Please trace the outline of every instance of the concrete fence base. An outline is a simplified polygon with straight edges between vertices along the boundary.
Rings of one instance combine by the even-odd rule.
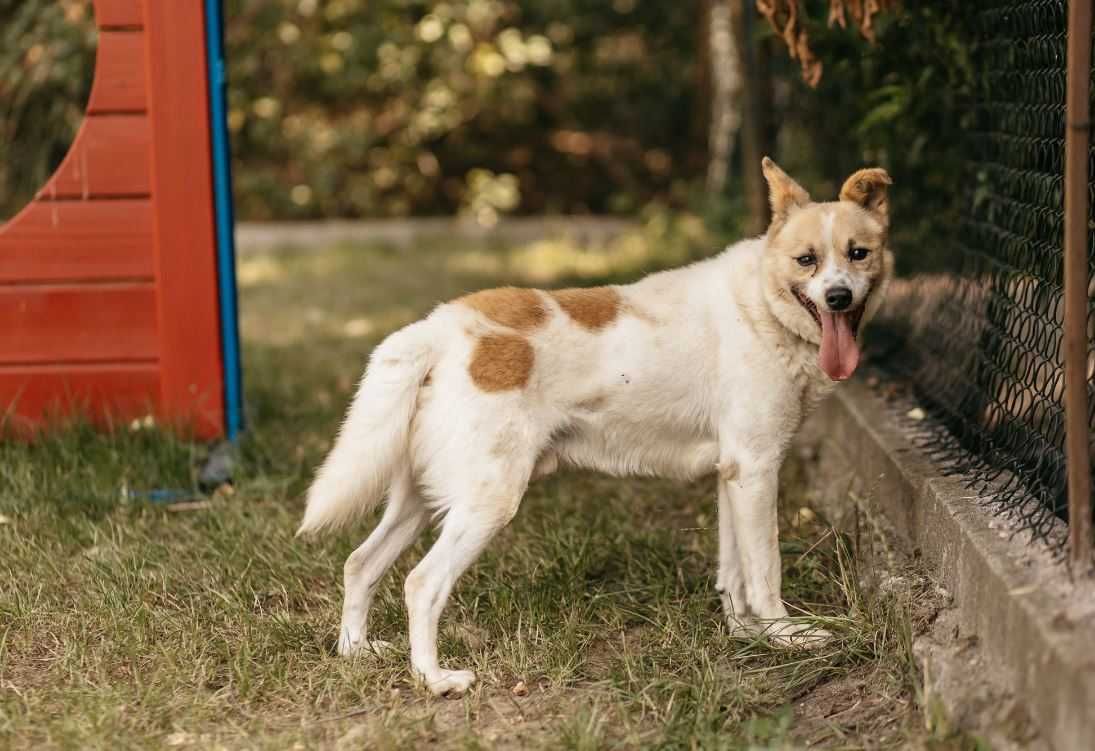
[[[1009,710],[1017,725],[1030,719],[1040,741],[1059,751],[1095,749],[1095,584],[1089,580],[1072,582],[1067,568],[1021,531],[980,504],[958,478],[943,478],[929,459],[914,447],[894,410],[862,383],[845,384],[808,422],[800,443],[816,460],[819,508],[839,527],[856,527],[856,511],[863,510],[886,529],[896,549],[919,560],[932,578],[951,595],[952,607],[943,619],[950,634],[949,644],[921,645],[917,650],[929,679],[949,671],[937,660],[963,653],[964,645],[976,648],[976,655],[962,658],[983,675],[966,675],[974,684],[998,681],[1009,695]],[[967,707],[953,706],[950,711],[960,718]]]

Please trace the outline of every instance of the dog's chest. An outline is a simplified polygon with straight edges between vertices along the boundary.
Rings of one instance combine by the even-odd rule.
[[[799,392],[800,414],[800,420],[808,416],[824,398],[831,394],[837,384],[823,373],[818,365],[816,352],[811,350],[800,355],[799,369],[796,373],[794,380],[795,385]]]
[[[724,349],[721,369],[719,437],[724,452],[780,455],[790,443],[805,418],[832,388],[832,383],[817,366],[817,348],[778,326],[764,326],[751,328],[746,334],[738,333],[739,347]]]

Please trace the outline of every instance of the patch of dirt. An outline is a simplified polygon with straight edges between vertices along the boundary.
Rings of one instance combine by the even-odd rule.
[[[919,715],[913,696],[907,689],[895,688],[893,678],[869,666],[852,671],[844,677],[821,685],[793,703],[793,738],[806,746],[830,745],[851,740],[857,744],[864,738],[873,738],[871,745],[880,747],[893,746],[908,739],[910,729]]]
[[[401,749],[410,747],[451,748],[467,748],[469,737],[474,736],[476,743],[487,748],[525,748],[556,747],[560,742],[560,727],[598,705],[604,694],[595,688],[554,689],[532,683],[526,696],[515,696],[510,688],[479,690],[466,698],[458,700],[423,698],[413,688],[393,689],[394,706],[387,710],[377,709],[339,720],[337,748]],[[602,726],[611,720],[605,713],[598,717],[594,711],[589,722]]]

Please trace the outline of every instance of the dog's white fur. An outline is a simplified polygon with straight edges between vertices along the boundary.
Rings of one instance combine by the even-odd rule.
[[[752,632],[766,628],[775,641],[817,641],[826,634],[791,622],[780,595],[781,566],[776,517],[777,476],[786,448],[807,413],[835,385],[818,367],[819,325],[787,289],[794,282],[823,311],[826,288],[836,281],[849,285],[868,318],[880,302],[892,264],[887,246],[886,175],[879,169],[844,193],[853,199],[819,205],[768,159],[764,167],[772,189],[773,223],[768,235],[736,243],[717,257],[614,288],[621,313],[596,331],[576,323],[550,294],[536,293],[547,314],[544,324],[522,333],[536,357],[525,386],[485,392],[469,375],[469,363],[480,337],[514,332],[460,301],[439,306],[429,317],[394,333],[375,349],[337,441],[310,490],[301,532],[310,532],[353,520],[388,494],[388,505],[375,531],[345,561],[345,601],[338,650],[347,655],[384,644],[367,640],[366,620],[379,580],[434,516],[443,516],[438,540],[406,580],[412,667],[435,694],[460,693],[476,680],[473,671],[441,669],[436,648],[438,621],[455,582],[517,511],[529,481],[562,465],[595,469],[615,475],[645,475],[689,479],[718,471],[719,560],[717,586],[731,628]],[[868,272],[840,262],[847,237],[858,232],[880,257]],[[787,254],[800,252],[803,232],[820,260],[808,279],[795,278]]]

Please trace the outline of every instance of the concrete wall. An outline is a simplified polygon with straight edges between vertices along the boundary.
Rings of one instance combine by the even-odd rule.
[[[987,670],[1006,683],[1019,706],[1027,711],[1046,742],[1059,751],[1095,749],[1095,585],[1089,580],[1072,583],[1068,569],[1011,523],[990,511],[956,478],[942,478],[928,457],[914,447],[896,411],[861,383],[846,384],[808,421],[797,449],[812,460],[817,480],[817,506],[841,529],[860,535],[865,526],[886,538],[886,546],[921,560],[932,578],[952,595],[954,637],[975,641]],[[879,545],[863,544],[859,552],[868,560],[879,553]]]

